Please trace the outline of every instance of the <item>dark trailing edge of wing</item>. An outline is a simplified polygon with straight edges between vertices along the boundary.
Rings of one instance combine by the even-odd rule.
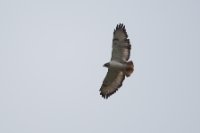
[[[130,50],[131,49],[131,45],[130,44],[126,46],[123,47],[129,49]]]

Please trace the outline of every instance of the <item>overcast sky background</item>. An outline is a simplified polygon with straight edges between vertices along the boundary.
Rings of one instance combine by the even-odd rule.
[[[200,133],[200,52],[200,1],[196,0],[126,0],[121,1],[117,0],[101,0],[97,1],[89,0],[81,1],[75,0],[71,1],[65,0],[0,0],[0,133],[100,133],[104,132],[115,133]],[[104,100],[99,94],[99,89],[108,69],[101,67],[104,63],[109,61],[111,57],[111,43],[113,30],[119,22],[125,23],[132,46],[131,58],[134,62],[135,68],[133,75],[125,80],[123,85],[118,92],[111,96],[108,100]]]

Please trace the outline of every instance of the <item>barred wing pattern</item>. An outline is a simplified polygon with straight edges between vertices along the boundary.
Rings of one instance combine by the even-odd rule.
[[[122,62],[126,62],[129,59],[130,55],[130,51],[131,47],[125,27],[123,24],[119,24],[114,31],[113,36],[112,49],[113,47],[111,60],[115,60],[124,63]]]
[[[106,76],[100,89],[101,92],[99,93],[103,96],[101,97],[107,98],[118,90],[118,88],[122,86],[122,83],[125,78],[125,77],[124,73],[116,70],[110,69],[109,68]]]

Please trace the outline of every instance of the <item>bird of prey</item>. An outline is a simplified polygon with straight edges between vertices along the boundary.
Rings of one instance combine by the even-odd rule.
[[[124,25],[120,23],[121,24],[118,24],[114,30],[113,34],[112,47],[112,54],[111,61],[107,63],[106,62],[103,66],[108,68],[108,71],[106,76],[100,89],[100,95],[102,95],[102,97],[107,99],[110,96],[118,90],[122,85],[123,81],[125,78],[130,76],[134,70],[134,65],[132,61],[128,61],[130,56],[131,45]]]

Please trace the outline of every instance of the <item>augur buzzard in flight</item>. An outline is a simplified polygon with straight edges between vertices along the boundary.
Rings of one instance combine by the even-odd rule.
[[[126,26],[122,24],[118,24],[116,27],[116,28],[113,33],[112,48],[112,54],[111,61],[103,65],[108,68],[108,70],[107,74],[100,89],[100,94],[101,94],[103,98],[107,98],[118,90],[122,85],[122,83],[125,78],[130,76],[134,70],[134,65],[132,61],[127,61],[129,60],[131,47],[125,27]]]

